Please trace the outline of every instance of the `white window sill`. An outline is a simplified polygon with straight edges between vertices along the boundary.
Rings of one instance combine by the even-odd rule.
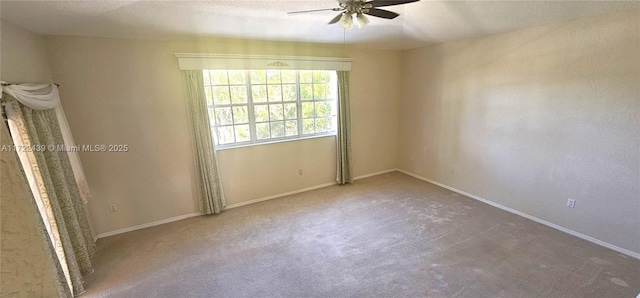
[[[337,132],[333,132],[328,134],[323,134],[311,135],[302,137],[288,138],[272,140],[262,142],[250,143],[234,144],[220,145],[216,145],[215,148],[216,151],[226,150],[233,149],[249,147],[257,146],[274,144],[287,142],[298,141],[320,138],[329,137],[337,137]]]

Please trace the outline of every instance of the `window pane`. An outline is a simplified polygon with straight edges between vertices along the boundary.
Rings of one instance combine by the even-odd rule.
[[[313,82],[316,83],[328,83],[330,79],[330,72],[328,71],[317,71],[313,72]]]
[[[325,88],[326,96],[327,99],[335,99],[337,96],[336,92],[337,92],[336,88],[332,88],[330,84],[325,84]]]
[[[281,104],[271,104],[269,105],[270,117],[270,121],[279,120],[283,120],[283,105]]]
[[[251,79],[251,83],[254,84],[265,84],[266,82],[266,71],[264,70],[251,70],[250,73]]]
[[[267,100],[267,96],[266,85],[253,85],[251,86],[252,92],[253,102],[266,102]]]
[[[310,118],[314,117],[314,107],[312,102],[303,102],[302,105],[302,118]]]
[[[210,75],[212,84],[217,85],[226,85],[228,84],[227,71],[225,70],[210,70]]]
[[[229,104],[230,102],[229,91],[227,86],[222,86],[220,87],[212,87],[213,98],[214,100],[214,104]]]
[[[232,86],[230,87],[231,95],[231,99],[232,103],[245,103],[247,102],[247,98],[246,87],[244,86]]]
[[[314,99],[324,99],[326,98],[326,94],[325,89],[326,91],[325,84],[314,84],[313,87],[313,93]]]
[[[267,70],[267,83],[271,84],[272,83],[281,83],[280,72],[280,70]]]
[[[293,136],[298,134],[298,130],[297,121],[286,121],[285,124],[285,130],[286,136]]]
[[[221,126],[223,127],[218,127],[216,128],[218,143],[220,144],[224,144],[233,143],[234,141],[234,136],[233,127],[231,126]]]
[[[270,138],[270,132],[269,123],[257,123],[256,125],[256,129],[257,139],[260,140],[266,139]]]
[[[231,108],[229,107],[225,107],[223,108],[216,108],[215,111],[215,123],[217,126],[222,125],[228,125],[233,123],[232,119]]]
[[[315,132],[315,128],[314,121],[313,119],[304,119],[303,122],[303,134],[310,134]]]
[[[255,121],[258,122],[265,122],[269,121],[269,113],[267,105],[256,105],[254,107]]]
[[[312,83],[312,71],[301,71],[299,72],[300,78],[300,82],[303,83]]]
[[[243,106],[239,107],[233,107],[233,111],[234,121],[235,124],[248,123],[248,110],[247,106]]]
[[[295,83],[295,71],[289,70],[282,70],[281,72],[282,78],[282,82],[285,83]]]
[[[271,134],[272,138],[280,137],[284,137],[285,136],[284,123],[283,121],[278,121],[276,122],[271,122]]]
[[[246,80],[245,73],[243,70],[229,70],[229,83],[232,84],[245,84]]]
[[[331,116],[331,104],[328,102],[316,102],[315,105],[315,110],[316,116],[321,117],[327,117]]]
[[[330,124],[330,131],[336,131],[337,129],[337,115],[336,117],[335,115],[331,117]]]
[[[215,113],[213,108],[208,108],[208,113],[209,117],[210,125],[216,125]]]
[[[284,107],[285,119],[297,119],[297,104],[295,103],[288,103],[290,104],[285,104]]]
[[[312,100],[313,98],[313,88],[311,84],[300,84],[300,94],[301,100]]]
[[[330,118],[316,118],[315,124],[316,132],[325,132],[329,130],[330,128],[329,126],[330,122]]]
[[[209,70],[203,70],[203,81],[205,85],[209,85],[211,84],[210,79]]]
[[[281,86],[279,85],[268,85],[268,94],[269,100],[270,102],[277,101],[282,101],[282,93]]]
[[[296,91],[295,84],[284,84],[282,85],[282,89],[283,97],[284,101],[295,101],[297,96],[296,95]]]
[[[213,97],[211,89],[211,87],[205,87],[206,103],[208,105],[213,105]]]
[[[250,132],[248,123],[243,125],[237,125],[235,126],[235,130],[236,142],[241,142],[250,141]]]

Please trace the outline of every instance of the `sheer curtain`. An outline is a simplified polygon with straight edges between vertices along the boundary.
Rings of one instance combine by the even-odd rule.
[[[59,146],[74,146],[66,143],[61,127],[68,126],[65,119],[58,116],[61,110],[57,88],[55,85],[46,85],[27,84],[3,86],[2,102],[6,112],[10,131],[19,158],[25,173],[57,259],[64,276],[60,282],[65,283],[73,295],[78,295],[84,292],[82,275],[93,272],[91,259],[95,253],[94,235],[91,230],[82,204],[89,198],[90,194],[78,159],[74,166],[80,167],[77,174],[67,150],[58,150]],[[78,179],[84,179],[79,184]],[[85,189],[84,195],[80,189]]]
[[[194,150],[196,161],[198,187],[200,191],[201,213],[206,214],[214,214],[219,213],[225,209],[226,203],[220,179],[218,173],[218,168],[216,156],[208,114],[206,110],[206,105],[204,91],[203,75],[201,70],[183,70],[183,80],[185,88],[194,144]]]
[[[338,101],[337,154],[337,182],[340,184],[353,183],[352,165],[351,158],[351,151],[350,128],[351,124],[350,115],[349,84],[349,71],[337,71],[338,85]]]

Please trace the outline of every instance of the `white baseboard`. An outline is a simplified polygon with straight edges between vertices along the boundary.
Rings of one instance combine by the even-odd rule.
[[[190,213],[192,214],[187,214],[161,220],[140,225],[125,228],[112,231],[99,234],[96,237],[97,239],[124,233],[132,231],[146,228],[159,225],[176,221],[184,219],[202,215],[203,214],[197,213]]]
[[[387,173],[396,171],[399,169],[394,168],[393,169],[389,169],[381,171],[354,177],[354,180],[358,180],[370,177]]]
[[[416,178],[430,183],[444,188],[479,201],[492,206],[503,210],[523,217],[544,225],[558,230],[582,239],[615,251],[640,260],[640,254],[617,246],[581,233],[575,231],[525,213],[505,206],[497,203],[452,187],[427,178],[401,169],[397,169],[398,171]]]
[[[282,197],[286,196],[300,193],[325,187],[330,186],[337,184],[336,182],[331,182],[305,188],[283,193],[273,195],[256,199],[241,202],[227,205],[225,209],[230,209],[251,204]],[[395,171],[398,169],[389,169],[377,172],[354,177],[354,180],[364,179],[369,177],[386,173]]]
[[[331,182],[301,189],[269,196],[260,198],[236,203],[227,205],[225,209],[230,209],[251,204],[274,199],[286,196],[300,193],[321,188],[334,185],[337,183],[335,182]]]

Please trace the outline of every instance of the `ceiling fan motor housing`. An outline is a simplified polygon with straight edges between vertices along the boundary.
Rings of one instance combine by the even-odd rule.
[[[346,14],[364,14],[369,12],[369,9],[373,8],[373,4],[365,2],[356,0],[357,1],[344,2],[340,3],[340,6]]]

